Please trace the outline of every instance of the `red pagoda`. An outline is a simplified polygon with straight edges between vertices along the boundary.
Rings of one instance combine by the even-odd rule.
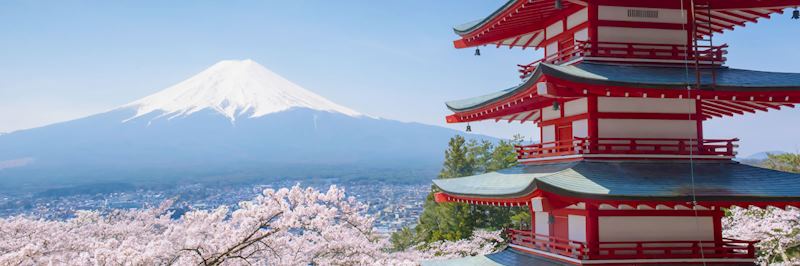
[[[506,170],[459,178],[435,180],[437,202],[457,202],[497,206],[527,206],[532,214],[531,229],[509,231],[510,249],[503,252],[505,264],[565,265],[698,264],[754,264],[756,253],[754,241],[723,238],[721,222],[726,207],[800,206],[800,175],[749,166],[734,161],[738,139],[706,139],[703,134],[703,121],[761,111],[777,110],[800,104],[800,74],[754,71],[725,67],[727,45],[713,43],[713,36],[800,5],[800,0],[684,0],[656,1],[608,0],[511,0],[486,18],[455,27],[457,48],[488,46],[544,50],[544,58],[519,66],[522,80],[517,86],[483,96],[448,102],[447,107],[455,113],[446,117],[448,124],[488,120],[536,124],[541,137],[539,143],[517,147],[519,165]]]

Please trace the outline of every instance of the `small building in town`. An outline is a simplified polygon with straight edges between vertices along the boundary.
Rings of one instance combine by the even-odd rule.
[[[704,121],[792,107],[800,101],[800,74],[767,72],[726,67],[727,45],[714,43],[714,36],[770,17],[800,5],[800,0],[684,0],[656,1],[610,0],[511,0],[485,18],[454,27],[460,38],[454,42],[456,48],[478,49],[485,46],[514,49],[544,49],[544,58],[519,66],[521,82],[516,86],[485,95],[448,102],[447,107],[454,112],[445,118],[450,124],[489,120],[502,123],[534,123],[541,138],[538,143],[516,147],[519,165],[509,169],[467,177],[435,180],[437,201],[500,206],[527,206],[532,214],[531,229],[509,229],[510,249],[494,256],[506,264],[577,265],[686,264],[753,264],[756,256],[755,241],[724,238],[721,223],[725,208],[733,206],[784,207],[800,205],[800,175],[746,165],[735,161],[738,138],[708,139],[703,134]],[[490,256],[448,263],[485,264]]]

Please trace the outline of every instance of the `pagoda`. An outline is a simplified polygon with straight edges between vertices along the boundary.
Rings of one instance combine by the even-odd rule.
[[[434,196],[437,201],[499,206],[527,206],[532,216],[530,228],[508,230],[511,253],[521,256],[505,260],[545,265],[732,264],[753,265],[756,255],[755,240],[728,239],[721,234],[725,207],[775,207],[800,206],[800,175],[749,166],[735,161],[738,138],[706,139],[703,133],[704,121],[792,107],[800,101],[800,74],[767,72],[726,67],[727,44],[714,44],[713,35],[740,28],[800,4],[800,0],[684,0],[658,1],[608,0],[511,0],[485,18],[453,28],[460,38],[454,41],[454,47],[474,49],[485,46],[543,50],[543,58],[519,66],[520,84],[494,93],[445,103],[453,113],[445,118],[448,123],[465,123],[488,120],[506,123],[534,123],[541,138],[536,144],[517,146],[518,167],[467,177],[433,180],[440,191]]]

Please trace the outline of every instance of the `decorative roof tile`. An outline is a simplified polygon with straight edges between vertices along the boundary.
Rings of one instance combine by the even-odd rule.
[[[686,161],[664,162],[659,161],[633,162],[585,161],[542,165],[522,165],[492,173],[461,178],[433,180],[435,184],[448,194],[462,196],[486,198],[513,198],[527,195],[537,189],[551,192],[561,195],[585,198],[610,199],[661,200],[691,200],[693,190],[699,200],[715,200],[798,201],[800,197],[800,174],[783,172],[741,164],[735,161],[717,162],[698,162],[690,163]],[[691,184],[694,179],[694,190]]]
[[[608,64],[585,62],[574,65],[564,66],[542,63],[537,66],[535,71],[523,80],[523,82],[513,87],[497,92],[485,95],[454,101],[446,102],[447,107],[454,112],[460,112],[473,110],[517,94],[534,86],[541,76],[550,76],[575,82],[586,84],[641,88],[674,89],[685,90],[687,85],[694,85],[696,76],[692,69],[688,74],[685,68],[677,67]],[[716,83],[711,87],[711,78],[708,74],[701,77],[701,90],[716,91],[749,92],[768,91],[800,91],[800,73],[792,73],[770,72],[721,67],[716,70]]]

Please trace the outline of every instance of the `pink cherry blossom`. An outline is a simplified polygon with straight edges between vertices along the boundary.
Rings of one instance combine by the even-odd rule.
[[[165,265],[247,265],[251,264],[286,265],[415,265],[424,259],[460,257],[495,252],[497,244],[503,242],[499,232],[476,231],[472,238],[453,242],[439,242],[413,248],[400,252],[390,252],[389,241],[373,231],[373,218],[365,214],[367,206],[345,196],[345,191],[334,186],[324,193],[310,188],[304,189],[296,186],[289,189],[267,190],[253,200],[240,202],[235,210],[224,207],[208,210],[192,210],[177,219],[170,219],[172,213],[168,210],[172,202],[168,201],[156,208],[133,210],[116,210],[105,214],[95,211],[78,211],[75,218],[61,221],[19,216],[0,220],[0,265]]]

